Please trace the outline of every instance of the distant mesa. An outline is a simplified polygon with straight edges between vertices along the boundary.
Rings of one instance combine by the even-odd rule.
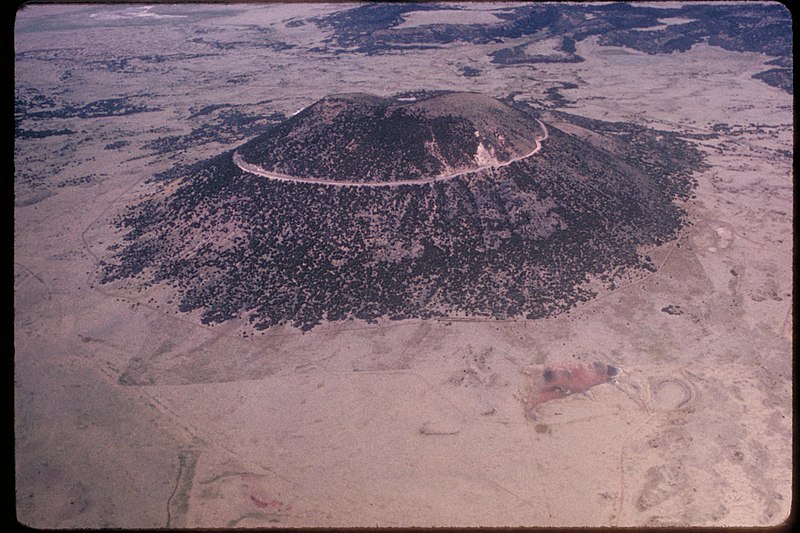
[[[699,151],[676,135],[631,124],[605,122],[558,112],[544,114],[526,104],[473,93],[439,93],[431,96],[421,92],[418,99],[351,94],[327,96],[239,147],[187,168],[178,168],[159,178],[152,192],[117,220],[119,239],[109,247],[100,281],[133,292],[158,284],[168,291],[175,312],[197,312],[204,324],[239,319],[257,331],[283,324],[308,330],[323,322],[443,317],[538,318],[559,314],[614,286],[627,272],[657,270],[640,248],[673,240],[686,221],[680,201],[688,199],[695,184],[691,173],[704,165]]]
[[[534,152],[547,133],[544,125],[530,116],[493,98],[477,93],[448,93],[417,101],[381,98],[361,93],[328,96],[308,107],[276,127],[252,140],[236,151],[236,162],[241,169],[277,179],[346,184],[424,183],[511,162]]]

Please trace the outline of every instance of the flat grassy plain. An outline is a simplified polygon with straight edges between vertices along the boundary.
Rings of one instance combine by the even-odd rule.
[[[650,54],[588,38],[573,44],[583,62],[492,63],[493,51],[530,43],[530,35],[481,44],[458,42],[381,54],[336,52],[328,40],[333,30],[307,20],[346,9],[337,5],[293,4],[268,6],[32,6],[18,13],[15,37],[18,128],[15,149],[14,295],[16,508],[18,521],[36,527],[491,526],[775,525],[788,517],[792,496],[792,390],[793,96],[754,78],[774,57],[696,43],[686,52]],[[684,203],[690,223],[676,240],[646,251],[658,269],[630,277],[566,314],[539,320],[452,319],[325,323],[306,333],[285,325],[243,337],[248,326],[236,320],[205,326],[197,314],[177,311],[172,287],[129,288],[98,284],[98,272],[122,238],[113,221],[153,187],[153,175],[233,149],[283,118],[335,91],[388,95],[421,89],[473,91],[530,102],[544,110],[543,120],[558,125],[557,110],[600,120],[629,122],[678,133],[702,147],[709,167],[698,172],[695,196]],[[525,410],[547,366],[596,362],[614,366],[620,373],[610,382],[536,406],[535,420]],[[408,13],[404,28],[448,20],[444,9]],[[479,4],[464,22],[492,24],[491,6]],[[543,55],[552,38],[527,47]]]

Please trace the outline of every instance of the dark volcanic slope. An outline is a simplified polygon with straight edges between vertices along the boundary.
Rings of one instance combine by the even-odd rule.
[[[162,281],[174,286],[181,311],[200,309],[205,322],[218,322],[237,317],[249,319],[258,330],[285,322],[307,330],[323,320],[398,318],[464,315],[541,317],[560,312],[594,295],[582,286],[590,273],[611,281],[622,269],[654,267],[636,251],[638,246],[672,239],[683,222],[683,212],[672,200],[692,194],[691,171],[702,164],[698,151],[669,133],[649,131],[629,124],[605,123],[561,114],[559,124],[570,123],[569,131],[581,132],[575,125],[598,134],[590,144],[551,125],[549,137],[538,154],[508,165],[426,185],[362,188],[275,181],[244,172],[232,164],[231,151],[200,164],[133,208],[118,224],[125,231],[124,244],[104,267],[103,280],[134,288]]]
[[[241,147],[238,151],[246,162],[276,173],[306,178],[342,181],[379,182],[422,179],[472,169],[495,162],[502,162],[530,153],[543,133],[535,120],[523,113],[490,97],[473,93],[452,93],[432,97],[420,102],[403,102],[361,94],[334,95],[323,99]]]

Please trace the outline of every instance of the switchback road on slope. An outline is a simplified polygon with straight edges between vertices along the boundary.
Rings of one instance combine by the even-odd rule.
[[[543,137],[535,139],[536,146],[531,152],[522,156],[500,163],[484,165],[454,173],[413,180],[407,180],[372,182],[340,181],[322,178],[305,178],[268,171],[256,165],[244,161],[240,154],[235,151],[232,157],[235,165],[243,171],[270,179],[279,181],[350,187],[393,187],[405,185],[419,185],[452,179],[459,176],[492,168],[500,168],[535,155],[540,151],[542,144],[549,136],[548,128],[540,120],[535,119],[543,130]]]

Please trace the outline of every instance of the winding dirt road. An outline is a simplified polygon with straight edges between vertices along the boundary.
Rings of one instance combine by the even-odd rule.
[[[530,153],[501,163],[484,165],[454,173],[441,175],[430,178],[379,182],[340,181],[322,178],[305,178],[268,171],[256,165],[244,161],[238,152],[234,152],[232,158],[234,163],[240,170],[270,179],[279,181],[305,183],[349,187],[393,187],[405,185],[419,185],[448,180],[459,176],[492,168],[500,168],[534,155],[540,151],[542,144],[549,136],[548,128],[539,119],[535,119],[543,131],[543,137],[535,139],[536,146]]]

